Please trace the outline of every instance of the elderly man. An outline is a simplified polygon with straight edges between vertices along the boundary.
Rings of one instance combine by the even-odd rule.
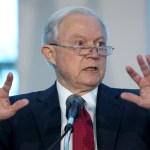
[[[44,30],[43,37],[43,44],[41,50],[42,53],[48,62],[55,70],[57,77],[57,81],[49,88],[43,91],[29,93],[17,96],[9,97],[9,91],[11,87],[13,76],[10,72],[8,75],[5,84],[0,90],[0,150],[47,150],[56,142],[63,133],[64,128],[67,123],[66,114],[66,100],[70,95],[75,94],[84,99],[84,113],[75,121],[73,134],[71,134],[70,149],[77,150],[149,150],[150,148],[150,73],[149,69],[150,61],[150,56],[146,55],[147,66],[141,55],[137,56],[138,63],[143,73],[143,77],[136,73],[132,67],[128,66],[126,69],[131,78],[136,82],[139,87],[139,90],[129,90],[111,88],[101,83],[105,74],[106,62],[107,56],[111,54],[113,50],[113,47],[107,45],[107,33],[105,25],[99,16],[90,9],[82,7],[70,7],[58,11],[49,18]],[[62,139],[61,143],[54,145],[52,149],[56,150],[63,149],[64,143]],[[88,116],[92,122],[88,121],[83,122],[86,117],[84,116]],[[83,117],[82,121],[79,120]]]

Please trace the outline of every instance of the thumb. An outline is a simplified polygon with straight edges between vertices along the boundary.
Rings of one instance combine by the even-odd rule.
[[[11,110],[14,114],[19,110],[29,104],[29,100],[27,99],[21,99],[23,100],[19,100],[14,103],[11,108],[13,110]]]

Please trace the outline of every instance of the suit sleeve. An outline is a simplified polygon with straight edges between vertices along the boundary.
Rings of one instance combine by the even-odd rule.
[[[11,138],[12,136],[12,132],[11,128],[12,124],[11,126],[11,120],[10,119],[8,120],[0,121],[0,150],[11,150],[12,144]]]

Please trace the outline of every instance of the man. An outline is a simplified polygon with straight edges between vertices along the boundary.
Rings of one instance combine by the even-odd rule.
[[[105,73],[105,69],[107,56],[111,54],[113,49],[111,46],[107,46],[107,33],[105,25],[99,17],[91,10],[87,8],[79,7],[76,8],[72,7],[63,9],[57,12],[50,17],[45,27],[43,37],[43,44],[41,51],[48,62],[55,70],[57,77],[56,83],[46,90],[12,97],[9,98],[9,91],[11,87],[13,77],[11,73],[8,74],[5,84],[0,90],[0,150],[46,150],[56,142],[61,135],[67,122],[65,114],[66,106],[66,100],[71,94],[76,94],[84,98],[86,105],[86,109],[89,113],[92,119],[92,123],[94,128],[94,135],[95,149],[102,150],[146,150],[150,149],[150,75],[149,67],[150,63],[150,55],[146,55],[147,66],[140,54],[137,58],[138,63],[143,73],[143,77],[136,73],[134,69],[129,66],[126,69],[131,78],[136,82],[139,87],[139,90],[129,90],[111,88],[101,83]],[[53,149],[63,149],[63,140],[61,144],[57,144]],[[71,136],[70,149],[72,149],[73,142]]]

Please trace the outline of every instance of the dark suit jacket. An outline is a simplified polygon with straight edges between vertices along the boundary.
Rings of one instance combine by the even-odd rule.
[[[60,137],[61,125],[61,114],[56,86],[55,84],[47,90],[11,97],[11,102],[24,98],[29,98],[30,104],[19,111],[18,111],[16,115],[10,119],[0,122],[0,150],[45,150],[49,147]],[[98,88],[97,102],[96,113],[97,139],[98,150],[150,150],[150,115],[149,110],[144,109],[139,107],[134,104],[121,99],[120,94],[124,91],[129,91],[127,90],[110,88],[102,84]],[[61,149],[59,143],[53,150],[57,150]],[[138,94],[138,91],[134,90],[128,90]]]

